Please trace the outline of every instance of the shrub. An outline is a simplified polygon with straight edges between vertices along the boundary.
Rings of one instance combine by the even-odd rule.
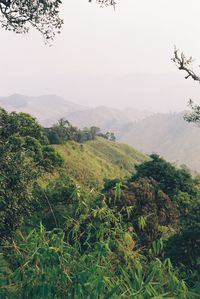
[[[168,227],[168,233],[178,230],[179,226],[179,213],[176,207],[172,202],[170,198],[159,188],[159,184],[151,178],[141,178],[137,180],[128,184],[127,188],[121,190],[121,195],[116,199],[116,193],[113,189],[109,194],[111,199],[109,205],[111,206],[116,205],[118,210],[122,215],[125,222],[131,222],[138,235],[140,238],[141,245],[149,248],[155,240],[159,239],[163,234],[162,227]]]
[[[151,160],[143,163],[135,167],[137,171],[133,178],[137,179],[141,177],[150,177],[157,181],[162,191],[166,193],[171,199],[179,192],[185,192],[193,196],[196,194],[195,185],[191,175],[188,170],[184,168],[178,169],[170,163],[161,158],[155,154],[150,155]]]
[[[165,252],[165,256],[169,257],[174,265],[180,267],[186,274],[187,279],[189,283],[194,285],[195,281],[200,281],[200,225],[195,225],[197,226],[190,227],[184,230],[180,233],[173,236],[169,239],[166,245]]]

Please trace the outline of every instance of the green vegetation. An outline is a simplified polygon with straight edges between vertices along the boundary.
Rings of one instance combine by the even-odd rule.
[[[84,128],[83,130],[79,129],[76,127],[71,125],[69,121],[62,118],[61,118],[56,124],[49,128],[45,128],[45,132],[50,144],[63,144],[68,141],[75,141],[79,143],[83,143],[90,140],[95,140],[96,137],[99,136],[108,140],[112,141],[116,141],[116,137],[115,137],[114,133],[106,132],[108,133],[102,133],[99,127],[93,126],[89,128]]]
[[[190,195],[195,195],[195,188],[193,180],[190,173],[187,169],[183,168],[178,169],[174,166],[157,155],[155,154],[150,155],[151,160],[138,166],[137,168],[137,172],[134,178],[146,177],[150,177],[154,179],[158,182],[161,189],[172,198],[180,192],[184,192]]]
[[[11,237],[16,228],[19,227],[25,216],[27,217],[32,211],[34,199],[32,195],[33,188],[39,177],[45,172],[50,171],[57,167],[62,165],[62,159],[48,144],[46,136],[43,134],[43,130],[38,124],[35,119],[28,115],[23,113],[18,114],[14,113],[8,113],[4,110],[0,109],[0,151],[1,155],[0,174],[0,244],[5,239]]]
[[[147,157],[134,149],[130,146],[109,141],[109,142],[103,138],[98,137],[96,140],[90,141],[83,144],[79,144],[72,141],[68,142],[64,145],[54,145],[54,149],[61,155],[64,160],[64,164],[67,172],[69,176],[73,178],[77,183],[90,187],[102,188],[104,183],[104,179],[111,179],[118,178],[123,179],[126,177],[130,177],[134,170],[135,165],[139,164],[147,159]]]
[[[191,299],[200,297],[199,241],[199,180],[192,178],[189,172],[176,168],[156,155],[148,158],[130,147],[99,137],[81,144],[74,141],[68,141],[61,145],[50,146],[43,130],[32,117],[26,114],[8,113],[1,109],[0,120],[0,149],[2,154],[0,170],[0,242],[0,298],[7,299],[22,298],[26,299],[65,298],[132,298],[141,299],[166,298]]]

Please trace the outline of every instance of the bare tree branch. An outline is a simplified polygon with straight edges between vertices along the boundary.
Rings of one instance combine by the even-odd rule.
[[[185,78],[186,79],[190,78],[190,77],[194,80],[200,83],[200,75],[198,75],[193,71],[192,66],[193,61],[192,57],[186,58],[186,56],[182,53],[179,55],[178,51],[175,47],[173,61],[175,63],[179,70],[182,70],[186,72],[187,74]],[[185,120],[190,123],[194,123],[198,125],[200,125],[200,105],[194,104],[192,100],[190,98],[188,105],[190,107],[191,111],[185,114],[184,117]]]
[[[190,77],[194,80],[200,82],[200,76],[198,75],[192,70],[191,66],[193,61],[192,57],[186,58],[186,57],[183,52],[179,55],[178,51],[175,47],[174,54],[174,58],[172,59],[177,66],[179,70],[182,70],[186,72],[187,74],[188,75],[184,78],[187,79]]]

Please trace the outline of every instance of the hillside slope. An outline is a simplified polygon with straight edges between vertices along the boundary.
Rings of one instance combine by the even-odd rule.
[[[174,113],[155,113],[150,115],[146,114],[143,119],[138,114],[138,119],[131,121],[129,117],[117,110],[112,110],[105,107],[97,107],[99,108],[82,111],[76,111],[68,114],[68,119],[74,124],[79,126],[79,127],[95,125],[99,127],[104,131],[109,131],[114,132],[118,140],[133,146],[144,153],[150,154],[150,153],[155,152],[171,162],[175,163],[179,165],[184,164],[188,166],[192,171],[200,173],[200,161],[199,157],[200,149],[200,128],[192,124],[190,124],[185,121],[183,117],[185,113],[184,112]]]
[[[147,157],[130,146],[123,144],[113,142],[106,140],[102,138],[98,138],[97,140],[87,142],[82,145],[74,142],[69,142],[64,145],[56,145],[54,146],[59,153],[64,158],[66,171],[69,176],[79,183],[92,188],[92,187],[101,188],[103,184],[105,178],[111,179],[118,178],[123,178],[131,175],[134,170],[134,166],[146,160]]]

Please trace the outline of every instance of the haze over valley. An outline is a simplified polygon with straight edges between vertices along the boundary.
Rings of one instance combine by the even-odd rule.
[[[0,97],[0,105],[9,111],[26,112],[35,116],[41,124],[47,127],[51,126],[57,122],[60,118],[64,118],[74,125],[80,128],[95,126],[101,128],[102,132],[110,131],[115,133],[118,141],[129,144],[146,154],[150,154],[154,152],[159,154],[168,160],[179,165],[184,164],[188,166],[193,171],[200,172],[200,161],[198,158],[200,150],[200,129],[195,125],[187,123],[183,118],[185,112],[158,113],[146,110],[140,110],[132,108],[118,109],[104,106],[90,107],[82,106],[55,95],[46,95],[35,97],[16,94],[7,97]]]

